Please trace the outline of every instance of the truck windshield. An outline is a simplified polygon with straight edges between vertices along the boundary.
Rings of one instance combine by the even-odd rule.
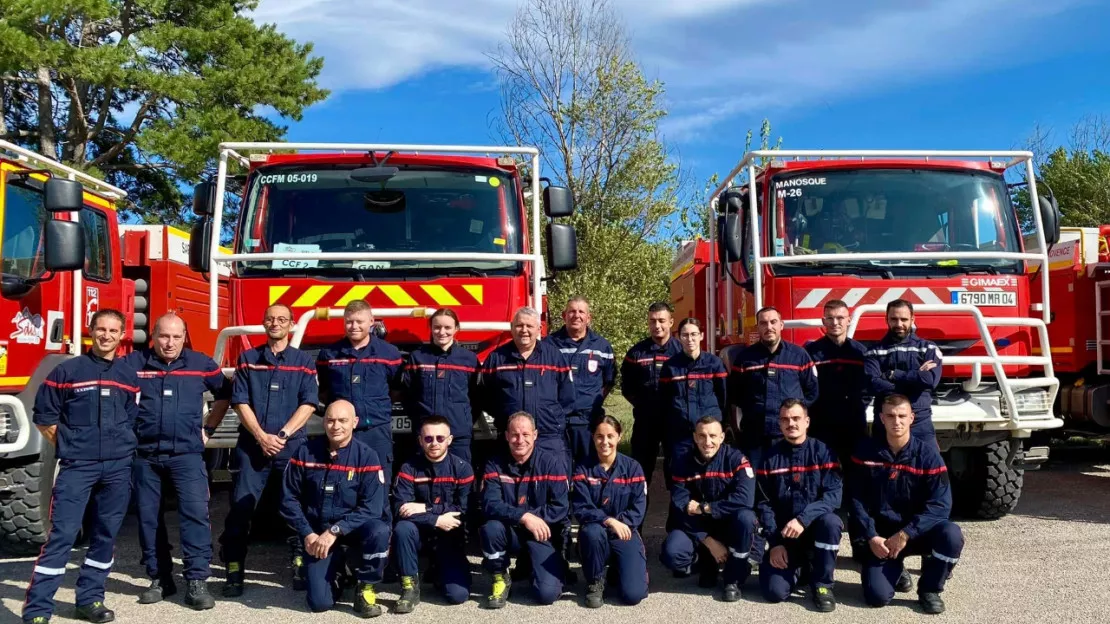
[[[779,174],[772,178],[774,219],[770,219],[772,253],[778,257],[817,254],[859,254],[860,260],[836,261],[850,272],[854,266],[865,272],[868,266],[880,267],[886,272],[910,274],[977,271],[1014,273],[1020,271],[1020,261],[991,258],[989,252],[1020,252],[1019,231],[1006,184],[1001,175],[984,172],[908,169],[862,169]],[[983,252],[984,257],[943,260],[930,259],[868,260],[867,254],[887,252],[948,252]],[[777,265],[775,271],[782,274],[817,274],[828,271],[828,263]]]
[[[495,170],[469,170],[401,167],[401,171],[385,182],[366,182],[350,178],[352,166],[311,167],[290,166],[266,168],[252,175],[239,238],[239,253],[393,252],[518,254],[522,248],[518,193],[513,178]],[[297,259],[238,263],[240,274],[281,272],[293,273],[393,275],[433,270],[438,273],[454,269],[487,273],[510,273],[520,270],[516,261],[431,260],[333,260]]]

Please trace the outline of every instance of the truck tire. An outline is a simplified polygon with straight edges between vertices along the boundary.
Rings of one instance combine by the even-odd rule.
[[[8,486],[0,492],[0,551],[13,556],[36,556],[46,542],[49,531],[49,512],[52,487],[52,471],[44,468],[44,458],[39,457],[37,461],[21,465],[10,466],[0,469],[0,482]],[[52,458],[46,458],[52,463]]]
[[[1007,461],[1010,451],[1010,444],[1008,440],[1003,440],[976,449],[968,449],[970,464],[967,474],[953,484],[958,504],[958,511],[972,518],[994,520],[1006,516],[1017,506],[1023,486],[1024,470],[1007,467]],[[1020,446],[1014,459],[1015,463],[1020,462],[1025,450]]]

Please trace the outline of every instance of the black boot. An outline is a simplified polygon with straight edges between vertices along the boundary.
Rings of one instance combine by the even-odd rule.
[[[177,589],[174,582],[171,578],[165,580],[155,579],[151,581],[150,586],[139,595],[138,604],[153,604],[176,594]]]
[[[77,618],[98,624],[103,624],[114,621],[115,617],[114,611],[107,608],[103,602],[98,601],[82,606],[77,606],[76,611]]]
[[[227,564],[227,577],[222,592],[225,597],[238,597],[243,596],[245,575],[242,564],[238,562],[231,562]]]
[[[510,594],[512,582],[511,575],[504,573],[491,573],[491,592],[488,599],[486,607],[489,609],[498,609],[503,608],[506,604]]]
[[[722,600],[725,602],[738,602],[741,598],[741,591],[737,583],[726,583],[723,589]]]
[[[188,580],[188,585],[184,600],[184,604],[196,610],[205,610],[212,609],[215,605],[215,601],[212,595],[210,594],[205,580]]]
[[[360,582],[358,585],[354,606],[354,610],[360,617],[367,618],[379,617],[382,613],[382,608],[377,602],[376,590],[372,584]]]
[[[919,594],[919,603],[924,611],[929,614],[942,614],[945,610],[945,605],[939,593],[931,592],[923,592]]]
[[[913,588],[913,584],[911,576],[907,571],[903,570],[895,585],[895,591],[902,593],[909,593]]]
[[[588,582],[587,591],[585,598],[585,606],[589,608],[600,608],[604,603],[605,578],[598,578]]]
[[[420,601],[420,580],[419,576],[401,576],[400,582],[401,586],[401,593],[394,609],[395,614],[411,613]]]
[[[817,587],[813,593],[814,604],[819,612],[831,612],[835,610],[836,606],[836,600],[831,588],[823,587]]]
[[[294,591],[305,591],[307,587],[307,582],[305,577],[303,545],[295,535],[287,539],[290,547],[290,552],[292,572],[292,586]]]

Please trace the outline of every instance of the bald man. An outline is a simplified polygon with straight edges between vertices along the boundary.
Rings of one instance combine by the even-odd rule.
[[[204,393],[210,391],[215,398],[207,422],[218,424],[228,409],[232,386],[213,359],[185,347],[187,327],[181,318],[171,313],[160,317],[154,324],[152,347],[128,354],[122,361],[138,374],[140,389],[139,413],[136,424],[138,446],[132,472],[133,492],[137,506],[142,560],[151,583],[139,596],[139,604],[155,603],[177,592],[172,575],[171,549],[164,520],[163,482],[171,482],[177,494],[185,578],[187,587],[184,603],[197,611],[214,607],[214,600],[207,588],[212,553],[210,524],[208,478],[202,454],[208,437],[205,432]]]
[[[347,566],[356,570],[358,584],[353,609],[361,617],[367,618],[380,616],[383,610],[377,600],[376,585],[381,582],[389,551],[391,524],[387,513],[388,487],[381,459],[372,447],[354,438],[354,432],[358,423],[355,406],[346,400],[337,400],[329,405],[324,416],[325,437],[311,438],[296,450],[284,473],[281,515],[301,539],[306,554],[307,604],[312,612],[325,612],[334,606],[337,595],[336,577],[345,560]]]

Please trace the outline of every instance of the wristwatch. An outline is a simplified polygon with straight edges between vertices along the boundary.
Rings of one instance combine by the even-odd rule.
[[[210,437],[212,437],[216,431],[216,427],[208,426],[204,426],[203,429],[204,433]]]
[[[279,431],[278,435],[279,439],[284,440],[288,439],[288,435],[284,429],[283,429]]]
[[[342,535],[342,531],[337,523],[329,528],[329,532],[333,535],[338,536]]]
[[[710,507],[709,503],[705,502],[703,502],[700,507],[702,514],[706,515],[710,515]]]

